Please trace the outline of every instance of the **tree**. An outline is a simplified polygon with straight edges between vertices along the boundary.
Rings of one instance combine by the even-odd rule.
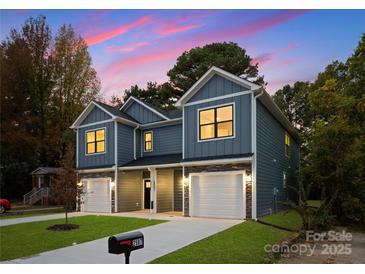
[[[225,42],[223,43],[216,43],[208,44],[202,47],[197,47],[185,52],[177,58],[177,61],[173,68],[169,70],[167,74],[173,87],[183,93],[187,91],[210,67],[215,66],[241,77],[252,81],[258,84],[264,84],[263,76],[258,76],[258,64],[252,64],[252,60],[250,56],[246,54],[246,50],[240,47],[236,43],[230,42]]]
[[[55,176],[53,188],[55,200],[60,204],[62,204],[65,210],[65,224],[68,225],[68,210],[75,208],[76,199],[82,195],[82,187],[77,184],[77,174],[74,168],[75,166],[75,148],[72,144],[68,148],[63,160],[63,166],[61,170]]]
[[[55,147],[59,150],[54,152],[59,154],[61,158],[64,155],[66,146],[73,141],[74,134],[69,127],[90,101],[96,98],[100,88],[100,82],[96,75],[96,71],[91,65],[92,61],[88,51],[87,45],[83,38],[76,34],[73,28],[69,25],[62,25],[55,38],[55,45],[50,56],[53,66],[53,79],[54,85],[52,91],[50,108],[52,120],[57,126],[52,129],[53,136],[58,138],[52,138]]]

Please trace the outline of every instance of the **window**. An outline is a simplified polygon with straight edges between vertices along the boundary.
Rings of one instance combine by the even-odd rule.
[[[205,140],[221,138],[229,137],[233,136],[233,105],[225,106],[207,109],[201,110],[199,112],[199,140]]]
[[[287,176],[287,172],[284,171],[283,174],[283,188],[286,188],[287,186],[287,180],[288,180]]]
[[[96,130],[88,131],[86,133],[86,150],[87,154],[104,153],[105,151],[105,129],[100,129]]]
[[[290,157],[290,137],[288,133],[286,131],[285,134],[285,155],[288,157]]]
[[[152,134],[152,132],[145,132],[144,135],[144,151],[152,151],[153,148],[152,143],[153,139]]]

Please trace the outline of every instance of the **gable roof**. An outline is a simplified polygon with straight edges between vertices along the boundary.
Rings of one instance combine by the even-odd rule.
[[[63,168],[57,167],[38,167],[38,168],[30,173],[32,175],[38,175],[51,174],[55,174],[61,170]]]
[[[76,128],[80,126],[83,121],[94,108],[97,107],[104,111],[105,112],[109,115],[110,115],[112,120],[116,120],[122,122],[133,125],[137,125],[138,123],[136,120],[127,114],[122,112],[118,108],[93,100],[88,105],[78,117],[75,121],[71,126],[70,128]]]
[[[124,103],[120,109],[120,110],[125,112],[128,108],[128,107],[132,105],[133,102],[137,102],[138,103],[149,110],[156,114],[162,118],[166,120],[170,120],[166,111],[159,108],[148,103],[142,101],[132,96],[131,95],[125,103]]]
[[[214,66],[213,66],[196,82],[195,82],[193,86],[187,91],[185,93],[175,104],[176,107],[180,108],[192,98],[200,89],[203,86],[215,75],[219,75],[234,82],[235,83],[249,89],[250,90],[256,90],[261,88],[261,86],[239,77],[233,74]]]

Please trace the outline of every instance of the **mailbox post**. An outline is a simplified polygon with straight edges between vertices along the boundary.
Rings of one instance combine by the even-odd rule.
[[[130,255],[132,251],[144,248],[144,237],[142,233],[138,231],[135,232],[125,233],[109,237],[108,242],[108,252],[112,254],[125,254],[125,263],[129,265],[130,259]]]

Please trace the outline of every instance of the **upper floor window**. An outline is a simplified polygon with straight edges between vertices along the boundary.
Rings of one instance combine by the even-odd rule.
[[[201,110],[199,112],[199,140],[205,140],[221,138],[230,137],[234,135],[233,128],[233,105],[228,105],[224,106],[207,109]]]
[[[88,131],[86,133],[86,150],[87,154],[104,153],[105,151],[105,129],[96,129],[98,130],[94,130]]]
[[[286,131],[285,133],[285,155],[288,157],[290,157],[290,142],[291,142],[289,134]]]
[[[152,143],[153,141],[153,137],[152,132],[145,132],[144,135],[144,151],[152,151],[153,147]]]

